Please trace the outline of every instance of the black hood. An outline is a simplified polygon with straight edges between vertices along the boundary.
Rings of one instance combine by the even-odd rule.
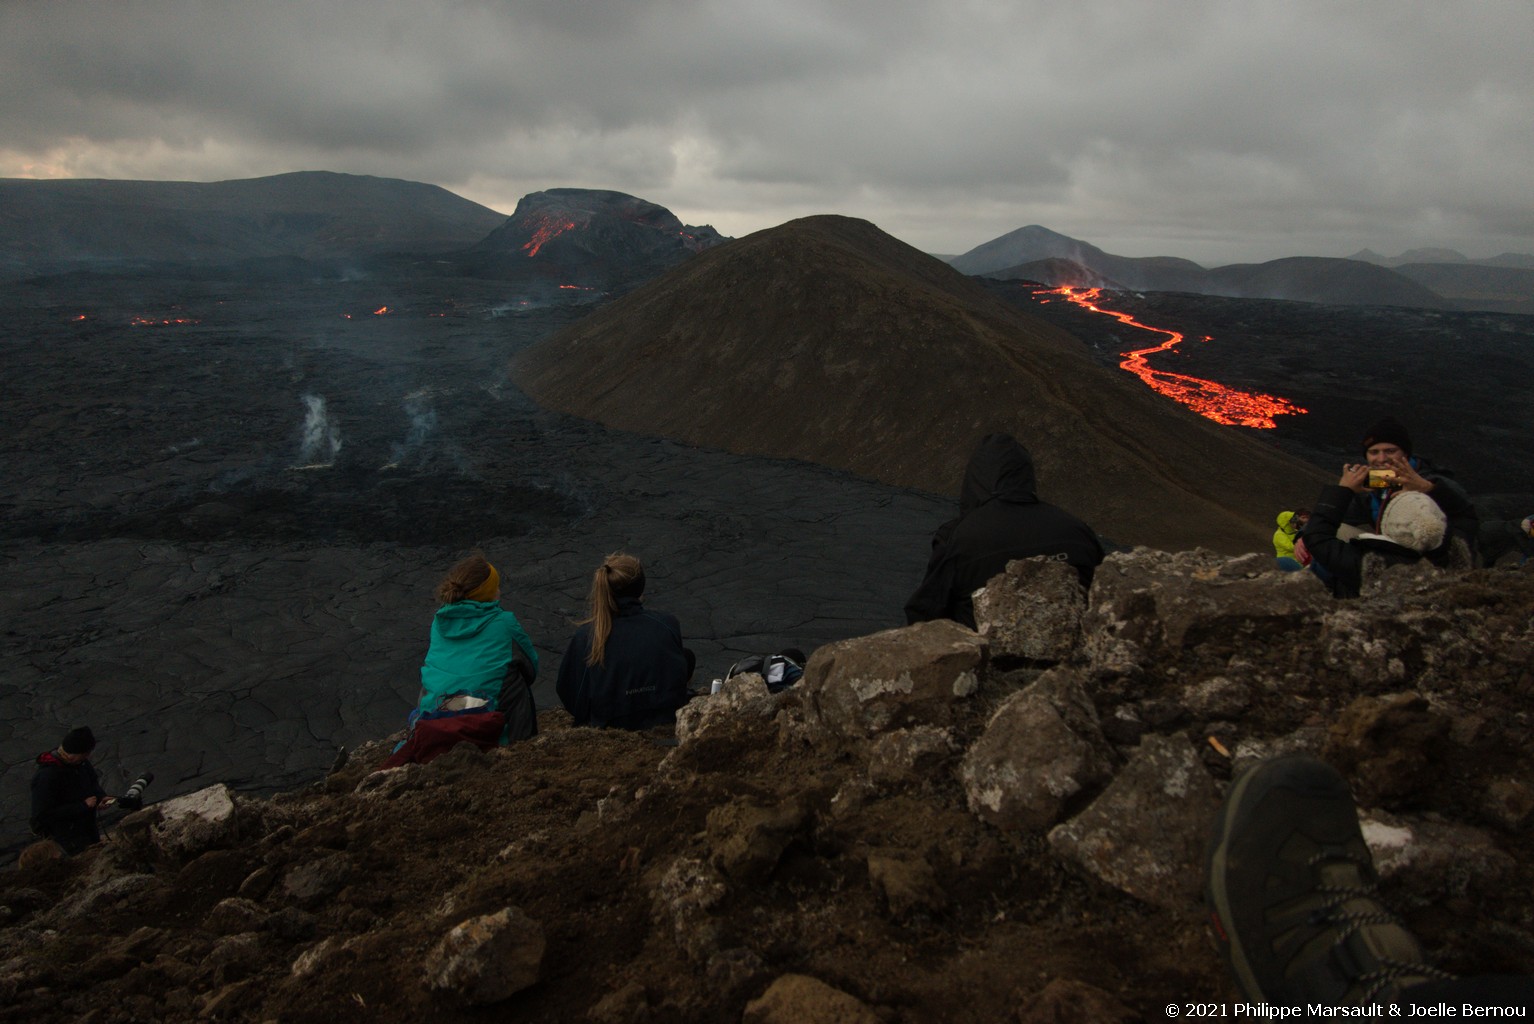
[[[1037,503],[1034,465],[1030,453],[1009,434],[990,434],[981,439],[969,462],[960,493],[960,517],[996,498],[1011,503]]]

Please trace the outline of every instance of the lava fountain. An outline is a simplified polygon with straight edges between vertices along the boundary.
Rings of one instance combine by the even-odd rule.
[[[1154,390],[1186,406],[1201,415],[1223,425],[1236,425],[1260,429],[1276,428],[1274,416],[1306,414],[1307,410],[1282,397],[1244,392],[1212,381],[1153,368],[1147,360],[1151,355],[1172,350],[1186,338],[1183,333],[1142,323],[1129,314],[1104,308],[1097,304],[1101,296],[1101,288],[1079,289],[1069,285],[1039,292],[1034,295],[1060,295],[1084,309],[1114,318],[1124,325],[1167,336],[1161,344],[1121,353],[1120,368],[1134,374]]]

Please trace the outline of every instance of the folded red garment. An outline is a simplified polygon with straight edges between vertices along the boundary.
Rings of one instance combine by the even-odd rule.
[[[428,763],[462,741],[472,743],[482,750],[498,745],[506,723],[506,716],[500,711],[449,714],[439,717],[423,717],[417,720],[407,741],[378,767],[382,769],[398,767],[411,762]]]

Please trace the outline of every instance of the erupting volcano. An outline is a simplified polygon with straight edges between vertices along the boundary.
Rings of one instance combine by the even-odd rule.
[[[1168,336],[1160,345],[1119,353],[1124,357],[1119,367],[1136,375],[1152,389],[1185,405],[1201,415],[1222,425],[1236,425],[1260,429],[1276,428],[1275,415],[1303,415],[1307,410],[1282,397],[1244,392],[1204,379],[1152,368],[1147,360],[1151,354],[1172,350],[1185,339],[1184,333],[1141,323],[1128,314],[1104,308],[1096,304],[1101,295],[1101,288],[1062,287],[1037,291],[1035,295],[1061,295],[1074,304],[1093,312],[1109,316],[1128,326]]]
[[[524,218],[523,226],[533,228],[531,239],[521,247],[529,257],[535,257],[544,244],[567,231],[574,229],[577,225],[574,220],[562,219],[546,214],[539,214]]]

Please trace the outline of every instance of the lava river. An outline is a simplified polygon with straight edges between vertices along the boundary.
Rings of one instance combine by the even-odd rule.
[[[1119,366],[1137,376],[1154,390],[1183,404],[1203,416],[1223,425],[1235,425],[1263,429],[1275,428],[1274,416],[1305,414],[1307,410],[1282,397],[1244,392],[1209,380],[1152,368],[1147,360],[1153,354],[1171,350],[1185,339],[1184,333],[1141,323],[1128,314],[1100,307],[1097,303],[1101,295],[1100,288],[1082,289],[1067,286],[1034,293],[1038,295],[1060,295],[1084,309],[1111,317],[1128,326],[1167,336],[1166,340],[1155,346],[1119,353],[1124,357]]]

